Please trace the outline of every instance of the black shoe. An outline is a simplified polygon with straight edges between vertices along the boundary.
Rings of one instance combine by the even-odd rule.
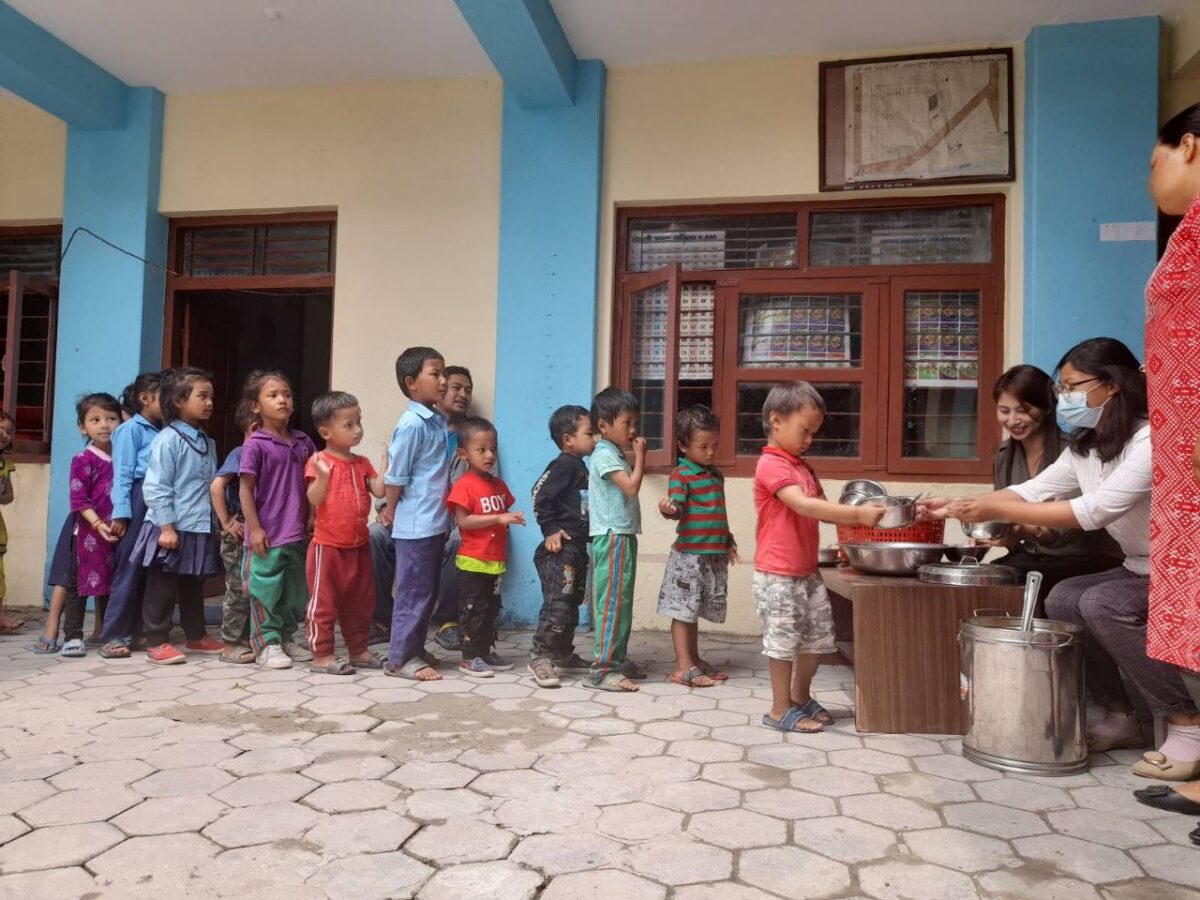
[[[1194,802],[1167,785],[1156,785],[1147,788],[1136,790],[1133,793],[1138,802],[1151,807],[1192,816],[1200,816],[1200,803]],[[1194,843],[1200,844],[1200,827],[1190,834]]]
[[[447,622],[435,629],[434,640],[442,649],[453,652],[461,651],[461,630],[458,623]]]

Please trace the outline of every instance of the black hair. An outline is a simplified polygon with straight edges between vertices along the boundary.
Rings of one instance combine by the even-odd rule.
[[[826,412],[826,404],[819,392],[807,381],[779,382],[771,388],[764,402],[762,410],[762,422],[764,433],[767,437],[771,437],[772,429],[770,418],[774,413],[784,417],[808,408],[813,408],[823,414]]]
[[[291,391],[292,387],[289,377],[279,369],[257,369],[251,371],[244,381],[241,399],[252,406],[258,402],[260,392],[264,383],[272,379],[279,380],[286,384]]]
[[[212,373],[199,368],[187,366],[169,370],[160,387],[160,403],[165,423],[172,423],[180,418],[179,407],[189,398],[196,383],[203,381],[212,381]]]
[[[235,408],[234,415],[234,422],[239,431],[244,433],[251,425],[260,424],[259,418],[253,411],[252,404],[242,398],[238,402]]]
[[[444,368],[444,374],[447,379],[454,375],[464,376],[473,388],[473,378],[470,371],[467,367],[459,365],[451,365]]]
[[[464,418],[458,426],[457,431],[460,447],[465,447],[471,437],[475,434],[488,432],[497,433],[495,425],[488,419],[477,416],[469,416]]]
[[[1021,404],[1037,410],[1040,414],[1037,418],[1043,437],[1043,468],[1058,458],[1063,447],[1063,437],[1057,425],[1055,417],[1056,398],[1051,376],[1038,367],[1030,365],[1017,365],[1004,372],[993,386],[993,400],[998,402],[1002,394],[1009,393]]]
[[[94,407],[99,407],[116,415],[119,421],[121,414],[121,405],[111,394],[103,392],[84,394],[76,401],[77,423],[83,426],[88,410]]]
[[[132,414],[142,413],[141,394],[159,392],[165,377],[172,370],[150,371],[139,373],[133,382],[126,386],[121,395],[120,406]]]
[[[412,397],[405,382],[409,378],[417,379],[428,360],[433,359],[444,360],[444,356],[436,350],[429,347],[419,346],[405,349],[397,358],[395,365],[396,377],[402,393],[407,397]]]
[[[602,390],[594,397],[590,411],[593,427],[598,428],[601,421],[612,423],[624,412],[640,413],[640,405],[636,396],[622,389],[610,386]]]
[[[1119,455],[1137,430],[1143,426],[1148,418],[1148,406],[1146,378],[1138,359],[1124,343],[1112,338],[1093,338],[1082,342],[1069,349],[1056,366],[1056,372],[1068,363],[1083,374],[1097,378],[1120,389],[1108,401],[1102,421],[1103,428],[1083,429],[1076,432],[1071,441],[1071,451],[1081,456],[1095,450],[1102,462],[1110,462]]]
[[[549,420],[549,429],[551,438],[561,450],[566,436],[575,434],[578,429],[579,418],[590,418],[589,410],[579,405],[564,405],[554,411]]]
[[[320,395],[313,401],[311,413],[314,425],[319,427],[328,423],[336,412],[343,409],[360,406],[359,400],[352,394],[342,391],[331,391]]]
[[[1178,147],[1186,134],[1192,134],[1200,141],[1200,103],[1196,103],[1181,111],[1161,126],[1158,135],[1158,142],[1168,147]]]
[[[711,408],[702,404],[695,404],[684,408],[677,413],[675,419],[675,432],[677,443],[682,447],[688,445],[696,431],[720,432],[720,421]]]

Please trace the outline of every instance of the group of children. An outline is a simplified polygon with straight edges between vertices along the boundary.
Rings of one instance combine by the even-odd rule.
[[[325,450],[288,425],[295,409],[291,385],[280,371],[255,371],[247,378],[235,416],[245,440],[218,468],[215,443],[202,430],[214,407],[211,375],[193,367],[143,374],[125,392],[123,405],[108,394],[88,394],[78,404],[79,427],[88,444],[71,462],[71,510],[52,567],[51,615],[35,651],[84,656],[83,623],[86,597],[95,597],[101,655],[122,658],[141,645],[153,664],[183,663],[187,656],[167,639],[177,606],[187,652],[220,654],[226,662],[284,669],[301,660],[319,672],[345,676],[365,667],[419,682],[442,678],[425,646],[451,523],[457,523],[462,674],[483,678],[513,666],[495,652],[501,581],[507,563],[507,529],[527,522],[497,470],[497,429],[484,418],[467,417],[452,431],[438,408],[446,392],[445,359],[430,347],[412,347],[396,360],[396,378],[409,403],[391,435],[382,473],[353,449],[363,440],[361,408],[353,395],[335,391],[317,397],[311,413]],[[550,417],[550,434],[559,451],[532,488],[533,511],[544,538],[533,557],[544,594],[528,667],[539,687],[558,686],[560,672],[586,669],[585,686],[612,692],[636,691],[639,672],[627,661],[647,442],[638,435],[639,402],[631,393],[610,387],[598,392],[590,408],[563,405]],[[762,724],[784,731],[817,731],[833,720],[808,691],[822,653],[834,651],[830,606],[817,571],[818,522],[875,525],[883,509],[830,504],[803,456],[824,419],[824,400],[810,384],[792,381],[772,388],[761,412],[767,443],[755,471],[754,498],[758,517],[753,594],[768,659],[774,701]],[[669,679],[689,687],[709,687],[728,677],[699,654],[697,619],[722,622],[726,614],[728,566],[739,559],[725,509],[724,476],[714,464],[720,441],[719,419],[705,406],[682,409],[674,422],[680,457],[658,509],[678,525],[659,596],[658,612],[671,618],[676,666]],[[386,661],[369,650],[375,590],[366,524],[375,498],[385,498],[379,519],[390,526],[396,558],[390,641]],[[208,635],[203,614],[202,583],[223,565],[227,584],[219,642]],[[574,654],[574,634],[591,570],[595,654],[590,665]],[[334,626],[341,628],[347,659],[334,654]],[[451,461],[464,461],[468,471],[452,483]],[[307,625],[307,648],[295,639],[301,622]],[[66,609],[60,651],[57,621]]]

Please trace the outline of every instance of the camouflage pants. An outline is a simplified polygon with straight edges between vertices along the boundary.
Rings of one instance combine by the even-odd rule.
[[[232,644],[240,643],[248,646],[249,637],[250,600],[243,578],[243,568],[244,548],[241,541],[235,539],[225,532],[221,534],[221,556],[225,571],[225,592],[222,611],[222,621],[220,635],[222,641]]]
[[[824,583],[819,576],[791,577],[756,571],[753,582],[753,593],[756,610],[763,630],[763,654],[773,659],[792,660],[798,655],[832,653],[836,651],[832,613]]]

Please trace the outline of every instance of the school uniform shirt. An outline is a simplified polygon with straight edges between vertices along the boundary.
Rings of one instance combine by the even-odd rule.
[[[149,460],[143,484],[143,491],[147,509],[147,521],[160,528],[170,524],[179,532],[209,534],[215,529],[209,489],[217,467],[215,442],[201,431],[182,421],[176,421],[159,431],[150,447]]]
[[[447,510],[460,507],[472,515],[492,515],[506,512],[516,501],[506,484],[498,478],[469,471],[455,483],[446,500]],[[507,526],[498,524],[487,528],[461,529],[461,542],[455,562],[460,570],[488,574],[501,574],[506,570]]]
[[[534,514],[544,537],[548,537],[562,530],[576,543],[586,543],[589,537],[588,468],[581,458],[571,453],[563,452],[548,464],[532,489],[532,499]]]
[[[215,477],[222,477],[233,476],[227,481],[224,491],[226,503],[231,517],[238,519],[242,518],[239,485],[240,464],[243,446],[238,446],[229,453],[219,468]]]
[[[1094,450],[1083,456],[1067,450],[1032,480],[1008,488],[1029,503],[1068,498],[1079,526],[1088,531],[1104,528],[1125,554],[1124,567],[1136,575],[1150,575],[1150,530],[1152,462],[1151,457],[1151,429],[1148,423],[1137,430],[1114,460],[1104,463]]]
[[[385,485],[404,488],[403,494],[396,506],[392,534],[395,539],[417,540],[448,533],[451,529],[451,517],[446,504],[450,472],[448,424],[441,414],[411,399],[408,408],[401,416],[393,432],[388,449],[388,469],[385,475]]]
[[[757,515],[755,565],[756,571],[789,577],[806,577],[816,573],[818,565],[819,525],[817,519],[799,515],[777,497],[778,492],[789,486],[799,486],[806,497],[818,498],[824,495],[810,467],[802,460],[777,447],[767,446],[763,450],[756,466],[754,482],[754,498]]]
[[[309,458],[305,468],[305,481],[310,484],[319,478],[316,463],[318,457],[331,468],[325,498],[315,511],[315,527],[313,540],[320,545],[350,549],[361,547],[369,541],[368,523],[372,502],[368,481],[378,475],[368,458],[352,454],[348,459],[326,452],[321,452]]]
[[[622,535],[636,535],[641,533],[640,507],[638,496],[627,497],[613,481],[610,475],[619,470],[631,476],[632,467],[618,447],[607,439],[599,439],[588,463],[588,487],[589,531],[592,537],[606,535],[610,532]]]
[[[726,554],[733,545],[726,512],[723,474],[715,467],[706,467],[682,457],[671,473],[668,482],[668,497],[678,510],[677,537],[672,549],[684,553],[705,555]]]
[[[316,451],[315,445],[305,433],[295,430],[289,432],[290,441],[281,438],[263,427],[252,433],[243,445],[239,473],[255,475],[254,498],[260,524],[273,548],[302,541],[305,537],[309,508],[304,477],[305,464]],[[250,529],[245,532],[245,545],[249,547]]]
[[[133,482],[145,478],[150,454],[150,447],[160,430],[139,413],[117,427],[112,434],[112,453],[114,472],[113,488],[111,494],[113,506],[113,519],[132,519],[131,495]]]

